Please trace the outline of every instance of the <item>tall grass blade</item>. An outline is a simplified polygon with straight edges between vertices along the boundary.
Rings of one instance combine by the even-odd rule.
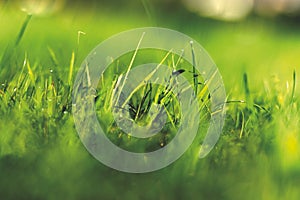
[[[21,79],[23,75],[24,70],[27,64],[27,55],[25,52],[25,57],[23,63],[21,72],[18,79],[17,85],[19,86],[21,81]]]
[[[118,102],[122,91],[124,87],[128,77],[130,71],[133,65],[133,63],[135,59],[140,46],[145,34],[145,33],[144,31],[138,43],[132,58],[128,67],[127,71],[125,75],[124,80],[119,91],[117,98],[115,102],[117,103]]]
[[[249,97],[250,93],[250,91],[248,82],[248,78],[247,73],[244,73],[243,76],[243,81],[245,94],[247,98]]]
[[[50,57],[53,63],[57,68],[58,64],[59,66],[57,58],[52,48],[48,47],[48,51],[50,55]]]
[[[145,77],[144,81],[137,86],[129,95],[128,97],[124,102],[121,107],[124,108],[124,107],[136,91],[140,89],[144,84],[144,82],[148,82],[151,78],[157,71],[169,56],[171,54],[172,50],[173,49],[171,49],[162,60],[152,72],[146,77]],[[123,86],[122,89],[124,86],[123,84]],[[117,100],[116,102],[118,102]]]
[[[294,101],[295,96],[296,84],[296,72],[294,69],[293,74],[293,86],[292,90],[291,103],[295,102]]]
[[[15,50],[16,48],[19,44],[24,34],[32,15],[27,15],[27,16],[24,22],[23,23],[15,42],[15,44],[12,44],[8,45],[3,54],[0,61],[0,75],[1,79],[9,80],[13,77],[18,66],[14,65],[16,64],[12,62],[16,60],[16,52]]]
[[[151,5],[149,1],[150,0],[141,0],[142,3],[145,10],[146,14],[148,17],[152,25],[153,26],[157,26],[156,20],[154,18],[152,13],[155,13],[153,12],[154,10]]]
[[[23,24],[20,30],[15,43],[15,46],[18,46],[21,40],[24,35],[26,29],[32,17],[32,15],[28,14],[24,22],[23,23]]]
[[[75,54],[73,50],[70,63],[69,71],[68,82],[69,86],[71,86],[72,82],[73,72],[75,60]]]
[[[34,86],[35,83],[35,77],[32,69],[29,62],[27,60],[27,67],[29,76],[31,81]]]
[[[253,108],[253,100],[252,100],[249,86],[248,77],[247,73],[244,73],[243,76],[243,82],[244,88],[246,99],[247,104],[249,108]]]
[[[193,69],[192,71],[193,75],[193,79],[195,94],[197,97],[198,90],[197,92],[198,88],[198,79],[195,66],[196,66],[196,60],[193,44],[192,40],[190,43],[191,47],[192,56],[193,64]]]

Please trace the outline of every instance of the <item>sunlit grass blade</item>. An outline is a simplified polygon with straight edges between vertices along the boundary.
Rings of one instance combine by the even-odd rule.
[[[135,92],[141,88],[144,84],[145,82],[146,84],[157,71],[162,65],[169,56],[171,54],[172,50],[172,48],[164,57],[161,61],[151,73],[145,77],[145,79],[129,94],[127,98],[124,102],[121,107],[124,108],[124,107]]]
[[[48,51],[50,55],[50,57],[54,65],[57,66],[59,65],[58,62],[56,55],[52,48],[48,47]]]
[[[27,65],[26,63],[28,72],[32,85],[33,84],[34,86],[35,82],[35,76],[29,62],[27,60]]]
[[[116,99],[116,103],[118,102],[122,91],[124,87],[128,77],[130,71],[133,65],[133,63],[135,59],[140,46],[145,34],[145,32],[144,32],[141,37],[139,41],[138,42],[137,46],[132,57],[129,65],[128,66],[123,82],[121,86],[120,90]],[[125,103],[127,103],[126,101]]]
[[[73,72],[74,68],[75,56],[75,54],[73,50],[70,62],[69,72],[68,81],[69,87],[72,83]]]

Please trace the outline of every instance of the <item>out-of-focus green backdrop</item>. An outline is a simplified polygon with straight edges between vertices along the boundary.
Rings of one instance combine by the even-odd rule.
[[[75,52],[75,72],[79,69],[81,62],[96,45],[114,34],[130,29],[148,26],[155,26],[173,29],[188,35],[197,40],[209,53],[217,65],[223,77],[229,100],[246,100],[243,76],[247,74],[251,95],[261,106],[265,106],[270,114],[264,112],[252,113],[238,104],[228,105],[227,125],[216,147],[207,158],[199,160],[195,152],[190,151],[173,164],[162,170],[146,174],[128,174],[115,171],[101,164],[86,151],[77,135],[70,112],[63,122],[38,123],[40,113],[29,112],[23,108],[21,103],[14,107],[0,112],[0,199],[7,199],[299,199],[300,169],[299,106],[298,97],[292,105],[281,103],[290,97],[293,83],[293,71],[297,76],[300,71],[300,48],[299,1],[243,0],[215,0],[211,1],[197,0],[135,0],[85,1],[35,0],[15,1],[1,0],[0,5],[0,58],[4,56],[8,49],[14,49],[13,63],[21,67],[14,69],[16,75],[20,70],[26,56],[37,74],[47,73],[51,70],[58,74],[68,73],[72,52]],[[33,14],[18,46],[14,47],[15,42],[27,14]],[[52,62],[51,51],[55,53],[57,65]],[[44,126],[49,127],[49,135],[43,135]],[[7,82],[6,77],[0,77],[0,84]],[[4,62],[3,68],[13,66]],[[300,82],[294,81],[298,88]]]
[[[298,58],[299,48],[299,29],[297,12],[291,14],[263,15],[254,10],[249,11],[248,15],[242,18],[232,19],[201,17],[201,12],[191,12],[183,1],[152,1],[148,0],[136,1],[68,1],[60,5],[61,0],[47,1],[27,0],[20,3],[2,3],[1,14],[1,47],[2,51],[15,33],[16,36],[25,17],[25,13],[20,11],[20,7],[33,13],[38,12],[33,17],[22,43],[30,56],[34,57],[38,54],[39,59],[46,59],[47,54],[40,54],[48,47],[60,47],[59,57],[67,57],[77,44],[77,35],[80,30],[87,34],[82,37],[78,62],[82,61],[90,50],[103,40],[119,32],[133,28],[148,26],[159,26],[178,30],[194,38],[205,47],[220,68],[226,82],[235,80],[230,74],[245,68],[252,77],[257,77],[257,68],[264,75],[279,74],[286,79],[299,64]],[[68,64],[68,59],[61,59],[64,65]],[[59,5],[56,11],[55,2]],[[242,2],[244,0],[230,0],[235,1]],[[31,3],[36,6],[27,6]],[[276,4],[272,0],[271,5]],[[229,1],[227,6],[230,7]]]

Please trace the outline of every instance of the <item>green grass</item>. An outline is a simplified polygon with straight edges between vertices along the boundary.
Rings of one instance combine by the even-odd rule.
[[[300,108],[298,76],[300,65],[298,57],[300,48],[299,29],[285,24],[279,20],[275,22],[252,18],[242,23],[230,24],[203,19],[188,14],[158,13],[159,25],[177,30],[187,34],[199,41],[209,52],[217,64],[223,77],[228,95],[226,124],[220,139],[213,151],[204,159],[198,159],[198,148],[207,128],[207,119],[203,121],[202,128],[199,135],[187,152],[176,162],[162,170],[146,174],[126,174],[111,169],[101,164],[88,153],[77,136],[71,112],[71,93],[74,77],[87,53],[99,43],[111,35],[127,29],[152,25],[147,20],[146,14],[128,14],[120,13],[124,19],[105,11],[95,14],[76,14],[70,10],[52,17],[40,18],[33,15],[26,29],[22,28],[26,15],[20,12],[7,11],[1,14],[0,23],[0,52],[1,58],[0,83],[0,196],[4,199],[84,199],[89,198],[116,199],[155,199],[278,199],[300,199],[298,187],[300,178],[300,151],[299,126]],[[164,88],[153,88],[153,95],[146,96],[149,85],[140,89],[132,100],[134,117],[141,117],[136,112],[144,96],[152,100],[158,94],[164,92]],[[107,84],[116,80],[108,71],[103,82]],[[128,63],[124,57],[123,67],[119,74],[126,73]],[[115,128],[107,121],[102,121],[110,130]],[[100,91],[98,102],[106,104]],[[154,144],[160,144],[162,138],[154,138]],[[128,140],[125,136],[122,140],[125,149]],[[78,43],[78,31],[83,31],[86,35],[81,35]],[[103,86],[109,91],[112,89],[112,85]],[[112,134],[111,139],[120,140]],[[111,132],[119,133],[118,129]]]

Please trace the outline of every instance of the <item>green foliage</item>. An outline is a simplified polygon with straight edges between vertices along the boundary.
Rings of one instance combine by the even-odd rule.
[[[298,188],[300,173],[300,145],[299,132],[300,102],[297,90],[297,70],[285,81],[287,77],[264,74],[262,69],[250,68],[258,63],[252,59],[255,55],[246,55],[248,68],[235,74],[232,69],[241,68],[242,58],[236,57],[237,64],[230,69],[220,68],[228,89],[227,114],[224,130],[217,145],[206,158],[199,160],[198,156],[199,148],[208,127],[209,115],[209,97],[205,85],[201,85],[201,77],[196,76],[195,69],[183,62],[176,63],[177,58],[168,57],[164,64],[175,67],[174,71],[189,78],[190,83],[197,86],[199,99],[203,100],[201,120],[201,128],[193,144],[181,158],[173,164],[157,172],[136,175],[121,173],[106,167],[90,156],[81,143],[75,130],[71,112],[71,94],[74,75],[79,67],[78,63],[94,45],[85,41],[84,48],[76,43],[76,36],[70,38],[66,33],[52,36],[65,44],[64,49],[49,39],[56,30],[44,34],[50,37],[45,41],[41,52],[34,48],[30,49],[26,42],[33,44],[36,35],[44,25],[36,19],[35,24],[37,28],[27,29],[33,35],[25,37],[24,32],[30,18],[28,17],[21,29],[20,34],[16,35],[18,45],[13,46],[15,41],[1,32],[3,38],[10,38],[11,44],[5,49],[1,48],[0,90],[0,196],[6,199],[55,199],[59,198],[74,199],[109,199],[113,198],[134,199],[148,198],[173,199],[299,199],[300,195]],[[145,140],[140,143],[119,130],[113,120],[111,100],[114,88],[120,76],[125,76],[132,55],[130,54],[114,62],[101,78],[97,91],[96,102],[97,112],[100,122],[107,131],[110,139],[121,147],[141,151],[158,148],[168,143],[176,129],[181,117],[177,110],[179,106],[172,94],[166,87],[160,87],[154,84],[144,84],[129,99],[131,106],[130,115],[132,119],[141,124],[148,122],[147,115],[152,103],[162,102],[168,110],[168,125],[158,135],[149,141]],[[208,46],[221,49],[225,47],[219,43],[226,43],[229,37],[235,38],[237,42],[239,36],[233,37],[230,27],[224,30],[221,24],[220,33],[214,30]],[[92,31],[97,23],[93,22],[87,37],[93,38],[100,32],[102,40],[113,32],[101,32],[105,26],[110,27],[104,23],[97,34]],[[154,58],[146,52],[140,52],[134,61],[135,65]],[[232,51],[219,53],[214,52],[220,63],[225,62],[223,58],[241,50],[233,46]],[[103,18],[111,23],[121,23],[107,12]],[[142,23],[135,18],[128,18],[127,21],[135,21],[123,26],[128,28]],[[210,30],[217,29],[213,21],[201,21]],[[182,25],[184,20],[177,20],[178,27],[183,26],[182,31],[190,28]],[[290,43],[296,46],[297,39],[291,37]],[[267,31],[253,37],[269,36]],[[278,44],[269,39],[270,48]],[[82,21],[80,28],[84,27],[85,19],[77,19]],[[270,35],[274,41],[282,37]],[[289,60],[291,51],[283,55]],[[161,61],[166,52],[156,58]],[[191,24],[200,25],[191,18]],[[55,27],[54,23],[49,19],[51,26]],[[227,60],[228,66],[234,62]],[[263,74],[258,77],[252,74]],[[264,60],[257,54],[258,59]]]

